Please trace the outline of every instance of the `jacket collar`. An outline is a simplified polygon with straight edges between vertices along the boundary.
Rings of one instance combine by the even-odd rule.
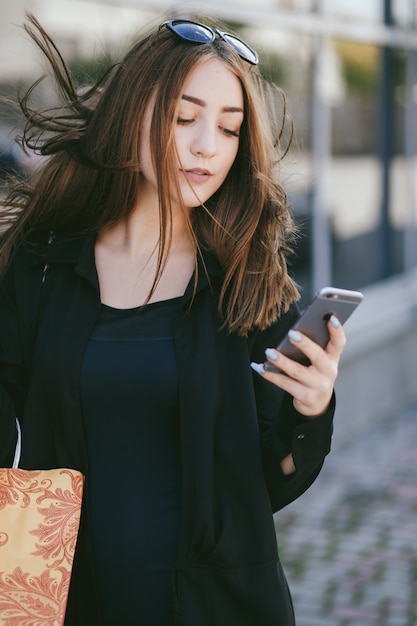
[[[67,237],[50,233],[47,237],[43,236],[37,236],[35,242],[37,246],[36,250],[32,250],[32,265],[44,265],[44,273],[48,270],[49,266],[57,264],[73,265],[75,269],[76,273],[84,277],[92,283],[94,287],[98,289],[98,280],[94,257],[94,249],[96,238],[96,233],[77,237]]]
[[[91,242],[95,243],[96,235],[94,234],[75,237],[66,237],[50,233],[46,235],[44,234],[36,234],[33,238],[32,243],[37,247],[29,249],[33,253],[32,264],[56,263],[73,264],[77,264],[83,251]]]

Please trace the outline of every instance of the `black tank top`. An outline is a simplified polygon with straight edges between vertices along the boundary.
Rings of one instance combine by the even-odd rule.
[[[136,624],[143,626],[168,626],[173,624],[172,595],[172,568],[176,561],[178,550],[181,494],[179,421],[177,371],[173,334],[173,326],[180,298],[150,304],[140,309],[115,309],[104,305],[87,347],[81,375],[81,390],[82,406],[89,457],[89,471],[86,485],[98,582],[105,626],[124,626]]]

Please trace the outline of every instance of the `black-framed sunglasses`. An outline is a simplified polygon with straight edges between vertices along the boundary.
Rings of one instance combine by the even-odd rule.
[[[241,39],[229,33],[219,31],[219,30],[194,21],[183,19],[172,19],[162,23],[160,28],[165,26],[183,40],[197,44],[213,43],[217,35],[235,50],[240,57],[247,62],[256,66],[259,62],[258,54]]]

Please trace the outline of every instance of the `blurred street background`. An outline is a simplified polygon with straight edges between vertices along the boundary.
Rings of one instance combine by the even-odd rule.
[[[291,270],[302,289],[302,307],[321,286],[329,285],[362,290],[366,299],[346,325],[348,340],[337,385],[337,408],[333,450],[319,479],[305,495],[276,516],[278,542],[293,594],[298,626],[417,626],[417,0],[213,0],[209,3],[188,1],[144,0],[0,0],[0,96],[13,97],[20,84],[22,91],[46,71],[43,62],[22,28],[26,11],[33,13],[53,37],[82,89],[96,79],[108,65],[120,59],[138,33],[168,18],[209,16],[221,20],[259,51],[263,75],[283,87],[295,125],[296,140],[277,171],[286,189],[301,232]],[[37,166],[41,157],[25,154],[14,140],[23,121],[12,107],[0,104],[0,194],[8,173],[27,177]],[[35,96],[48,105],[52,89],[45,80]]]

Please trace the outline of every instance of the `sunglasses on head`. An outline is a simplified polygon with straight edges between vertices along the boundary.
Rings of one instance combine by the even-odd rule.
[[[232,47],[243,60],[253,65],[257,65],[259,61],[258,54],[242,40],[235,36],[229,33],[223,32],[200,23],[183,19],[172,19],[161,24],[161,28],[165,26],[183,40],[197,44],[213,43],[215,39],[216,35]]]

